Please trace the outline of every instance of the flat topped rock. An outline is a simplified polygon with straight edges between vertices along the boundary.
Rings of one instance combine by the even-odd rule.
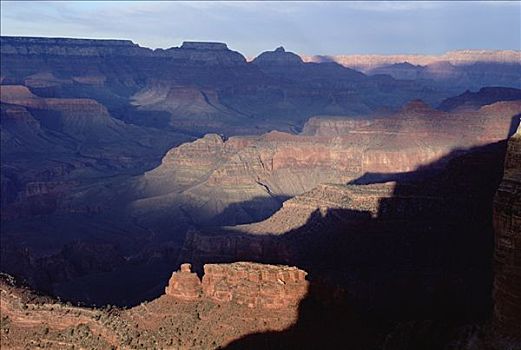
[[[186,41],[182,43],[181,49],[207,50],[228,50],[228,46],[224,43],[218,42],[202,42],[190,41]]]
[[[85,46],[119,46],[136,47],[139,46],[130,40],[114,39],[91,39],[63,38],[41,37],[29,37],[7,36],[1,36],[0,41],[2,44],[21,45],[62,45]]]

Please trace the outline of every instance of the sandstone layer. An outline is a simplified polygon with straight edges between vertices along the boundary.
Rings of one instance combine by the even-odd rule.
[[[78,39],[25,37],[17,37],[1,36],[1,54],[34,55],[96,57],[118,56],[123,57],[127,56],[134,57],[168,57],[180,63],[188,65],[214,65],[218,64],[233,65],[246,63],[244,57],[239,53],[229,50],[226,44],[222,43],[198,42],[185,42],[179,47],[173,47],[165,50],[161,49],[153,50],[138,45],[129,40]]]
[[[431,319],[449,319],[455,322],[487,318],[492,308],[491,292],[492,274],[492,200],[501,177],[505,140],[464,150],[456,150],[433,162],[412,171],[398,172],[366,173],[348,184],[322,184],[309,191],[285,201],[280,209],[267,219],[256,223],[218,228],[204,227],[188,231],[179,261],[191,261],[198,272],[205,263],[248,260],[273,264],[296,265],[308,271],[311,278],[319,278],[346,289],[347,299],[358,309],[369,315],[386,318]]]
[[[201,282],[195,273],[191,272],[191,264],[181,264],[180,271],[174,272],[166,289],[166,294],[184,300],[196,300],[200,298],[206,298],[219,302],[231,302],[251,308],[260,307],[271,309],[277,309],[298,306],[299,302],[305,297],[308,290],[308,283],[305,279],[306,272],[294,267],[278,266],[241,262],[227,264],[208,264],[204,266],[204,275]]]
[[[451,113],[434,110],[421,101],[412,101],[399,112],[385,118],[366,119],[337,117],[317,117],[309,119],[300,134],[296,135],[274,131],[260,136],[222,138],[217,135],[207,135],[203,138],[171,150],[164,157],[159,167],[146,173],[135,185],[140,191],[139,199],[132,202],[132,209],[137,214],[166,211],[178,211],[180,207],[192,213],[191,220],[200,223],[235,224],[262,219],[278,208],[284,199],[304,193],[323,183],[345,184],[367,173],[392,173],[413,171],[434,162],[455,151],[465,152],[468,148],[485,145],[506,139],[513,125],[517,123],[515,116],[521,112],[520,101],[499,102],[481,107],[478,111],[470,110]],[[443,168],[443,162],[438,162],[436,167]]]
[[[183,265],[180,271],[174,274],[164,295],[150,302],[144,302],[130,309],[121,309],[113,307],[97,308],[78,307],[34,294],[28,289],[17,287],[9,277],[1,276],[0,285],[1,310],[0,331],[0,343],[2,348],[49,347],[56,349],[66,349],[79,346],[85,348],[121,348],[126,349],[149,348],[211,349],[223,348],[233,341],[254,333],[284,331],[298,320],[298,305],[307,294],[307,283],[304,271],[295,268],[246,263],[206,266],[202,284],[195,274],[194,278],[205,290],[196,297],[188,297],[187,293],[177,294],[193,289],[194,281],[191,277],[189,264]]]

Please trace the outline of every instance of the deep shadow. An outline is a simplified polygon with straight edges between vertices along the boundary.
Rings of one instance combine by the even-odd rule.
[[[501,142],[464,151],[457,150],[428,166],[411,173],[385,174],[366,174],[352,183],[366,183],[349,187],[362,193],[370,186],[390,186],[386,181],[396,181],[391,195],[380,198],[376,216],[371,217],[367,212],[348,209],[330,209],[325,216],[316,211],[303,226],[279,236],[254,236],[241,233],[217,232],[198,234],[212,239],[214,244],[222,239],[224,243],[215,247],[214,256],[199,253],[195,245],[189,257],[199,269],[205,263],[245,260],[293,265],[308,271],[311,288],[299,307],[299,317],[295,324],[285,331],[249,335],[230,344],[229,349],[345,348],[366,349],[384,348],[389,349],[439,349],[456,336],[456,329],[464,324],[485,324],[491,315],[493,233],[492,228],[492,198],[501,179],[506,142]]]

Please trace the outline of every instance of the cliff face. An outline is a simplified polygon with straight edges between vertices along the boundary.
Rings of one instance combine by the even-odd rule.
[[[4,275],[0,276],[0,306],[2,314],[0,321],[0,343],[3,348],[30,348],[37,347],[56,348],[56,343],[68,347],[79,346],[83,348],[160,348],[203,349],[224,348],[232,342],[251,334],[261,334],[265,332],[281,332],[291,327],[299,318],[299,303],[306,296],[308,283],[305,279],[305,272],[296,268],[238,262],[238,263],[206,266],[203,281],[190,272],[189,264],[182,265],[181,271],[174,273],[165,294],[154,300],[127,309],[78,307],[34,294],[29,290],[14,286],[13,280],[6,280]]]
[[[495,249],[495,268],[494,297],[495,301],[494,316],[494,323],[500,333],[508,335],[521,339],[521,126],[509,141],[505,164],[504,177],[494,199],[494,223],[496,248]]]
[[[306,272],[295,267],[279,266],[241,262],[227,264],[208,264],[204,266],[204,275],[201,283],[195,273],[191,273],[191,264],[182,264],[179,272],[174,272],[166,289],[166,294],[184,300],[196,300],[200,298],[206,298],[218,302],[231,302],[251,308],[260,307],[271,309],[281,309],[297,307],[300,301],[306,296],[308,289],[308,283],[305,279]]]
[[[491,297],[492,265],[492,219],[490,215],[492,199],[500,180],[504,142],[473,148],[467,152],[455,151],[427,167],[408,172],[366,174],[349,184],[322,184],[307,192],[285,201],[280,209],[266,220],[252,224],[193,230],[187,234],[179,261],[191,261],[199,271],[205,263],[245,260],[275,264],[296,265],[306,270],[314,277],[319,276],[346,289],[350,301],[359,308],[387,317],[436,318],[450,313],[454,320],[485,319],[492,308]]]
[[[387,75],[370,77],[335,62],[314,63],[302,62],[300,57],[281,48],[261,54],[253,62],[247,62],[241,54],[230,49],[223,43],[187,42],[178,47],[152,50],[126,40],[106,40],[47,38],[1,37],[2,64],[0,78],[2,84],[22,84],[35,90],[38,94],[50,97],[88,97],[106,105],[110,113],[130,123],[184,131],[199,136],[209,132],[232,134],[259,134],[273,129],[286,131],[301,127],[311,115],[367,115],[382,107],[395,109],[409,100],[419,97],[434,105],[466,88],[483,87],[485,79],[489,86],[508,86],[516,76],[512,68],[495,66],[480,75],[480,67],[460,79],[460,84],[440,84],[427,80],[397,80]],[[450,66],[435,66],[429,70],[432,74],[453,75]]]
[[[412,101],[398,113],[384,118],[367,119],[320,117],[310,119],[299,136],[280,132],[273,132],[253,137],[232,137],[226,140],[217,135],[211,135],[169,151],[158,168],[148,172],[138,180],[143,195],[131,205],[138,212],[152,212],[162,210],[174,210],[180,205],[191,210],[194,222],[210,222],[229,225],[262,219],[279,207],[283,199],[304,193],[323,183],[345,184],[365,173],[390,173],[414,171],[433,162],[454,151],[501,141],[507,137],[512,121],[512,117],[521,111],[520,101],[501,102],[486,106],[476,111],[449,113],[433,110],[421,101]],[[436,167],[443,168],[441,161]]]
[[[180,64],[193,65],[236,65],[245,63],[245,58],[240,54],[231,50],[223,43],[199,42],[184,42],[180,47],[176,47],[165,50],[161,49],[153,50],[138,45],[129,40],[72,39],[62,38],[3,37],[1,39],[1,55],[32,55],[55,56],[101,57],[143,57],[155,58],[168,57]]]

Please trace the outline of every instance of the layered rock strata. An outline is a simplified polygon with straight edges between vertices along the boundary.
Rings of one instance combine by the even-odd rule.
[[[173,47],[165,50],[161,49],[152,50],[138,45],[129,40],[72,39],[68,38],[9,37],[8,37],[4,35],[1,39],[1,55],[17,55],[28,56],[35,55],[89,57],[97,58],[116,57],[150,57],[154,58],[168,57],[181,64],[194,65],[214,65],[218,64],[227,65],[245,64],[245,58],[239,53],[229,50],[226,44],[222,43],[202,42],[185,42],[179,47]]]
[[[251,308],[260,307],[271,309],[278,309],[298,306],[299,302],[306,296],[308,289],[308,283],[306,279],[306,272],[294,267],[280,266],[241,262],[229,264],[205,264],[204,269],[204,275],[201,283],[195,273],[191,273],[191,265],[186,263],[181,265],[180,271],[174,272],[165,291],[168,295],[184,300],[196,300],[200,298],[207,298],[217,302],[231,302]]]
[[[506,139],[512,124],[512,117],[521,112],[520,101],[501,102],[485,106],[476,111],[450,113],[434,110],[421,101],[412,101],[398,113],[386,118],[368,119],[324,117],[311,118],[299,135],[274,131],[260,136],[226,138],[213,134],[171,150],[164,157],[160,166],[139,178],[139,185],[143,192],[139,199],[133,202],[133,209],[140,215],[145,212],[167,210],[171,211],[180,206],[198,215],[192,215],[191,219],[199,223],[216,223],[220,225],[240,224],[263,219],[279,207],[283,199],[304,193],[323,183],[345,184],[367,173],[392,173],[413,171],[436,161],[456,150],[463,152],[468,148],[496,142]],[[437,162],[436,167],[443,167],[445,162]]]
[[[190,264],[185,263],[180,266],[180,270],[173,273],[168,285],[165,289],[165,294],[185,300],[196,300],[201,296],[202,290],[201,282],[196,273],[192,273]]]
[[[495,300],[494,317],[494,322],[500,333],[506,334],[521,339],[521,128],[518,128],[517,132],[509,141],[505,164],[505,170],[503,179],[494,199],[494,210],[495,248],[495,269],[494,296]]]

